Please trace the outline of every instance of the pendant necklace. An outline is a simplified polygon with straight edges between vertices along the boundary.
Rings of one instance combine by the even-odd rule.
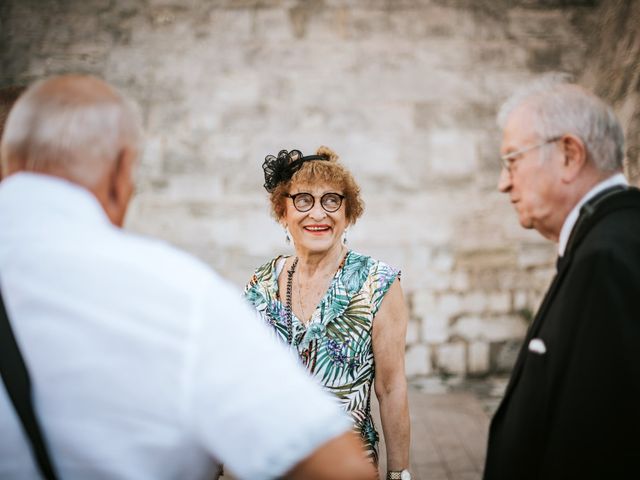
[[[300,270],[297,273],[297,283],[298,301],[303,318],[301,319],[304,324],[308,326],[311,323],[312,317],[307,319],[307,315],[304,309],[302,302],[301,284],[300,277]],[[344,249],[341,247],[337,260],[338,260],[338,264],[335,271],[332,273],[334,277],[336,273],[340,268],[342,263]],[[294,272],[297,265],[297,259],[296,257],[296,266],[292,265]]]

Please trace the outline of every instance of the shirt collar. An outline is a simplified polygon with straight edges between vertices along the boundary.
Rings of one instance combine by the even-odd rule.
[[[79,219],[83,222],[92,222],[111,225],[110,221],[96,197],[86,188],[59,177],[43,174],[28,172],[18,172],[7,177],[0,182],[0,212],[3,218],[19,218],[24,215],[39,212],[50,219],[59,217]]]
[[[558,252],[560,256],[564,255],[568,240],[572,230],[579,216],[580,208],[590,199],[602,191],[608,188],[619,185],[627,186],[628,183],[625,177],[622,173],[617,173],[598,183],[589,192],[588,191],[574,207],[566,218],[561,230],[558,243]]]

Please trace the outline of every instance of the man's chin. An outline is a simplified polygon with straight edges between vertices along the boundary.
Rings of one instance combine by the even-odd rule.
[[[529,218],[527,218],[519,217],[519,222],[522,227],[526,229],[533,229],[534,227],[532,220]]]

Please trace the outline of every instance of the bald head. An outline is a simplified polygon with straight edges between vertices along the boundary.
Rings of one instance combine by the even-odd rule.
[[[29,171],[56,175],[90,188],[96,185],[108,174],[124,149],[137,151],[141,135],[140,123],[135,108],[116,90],[100,79],[89,76],[66,75],[55,77],[36,83],[23,94],[12,109],[6,124],[1,147],[2,169],[5,175],[18,171]]]

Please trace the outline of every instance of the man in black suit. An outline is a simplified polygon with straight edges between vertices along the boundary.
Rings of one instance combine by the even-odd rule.
[[[627,479],[640,477],[640,191],[628,186],[622,172],[624,138],[622,129],[611,108],[591,93],[576,85],[544,79],[519,92],[503,106],[498,119],[504,131],[501,150],[503,164],[498,187],[501,192],[508,194],[523,227],[532,228],[559,245],[558,270],[524,341],[503,400],[491,423],[484,480],[569,479]]]

